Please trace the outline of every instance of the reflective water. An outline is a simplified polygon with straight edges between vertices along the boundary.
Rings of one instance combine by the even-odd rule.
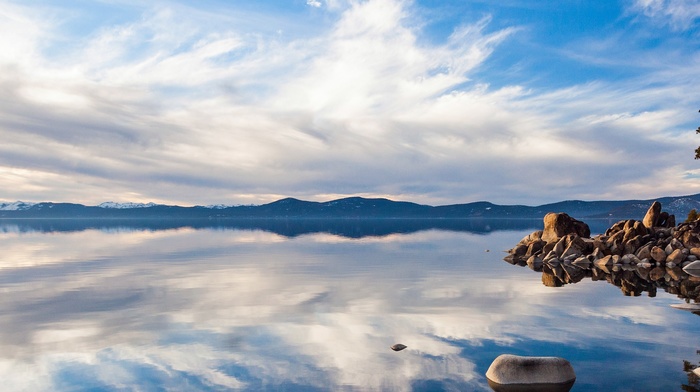
[[[490,391],[484,373],[493,359],[501,353],[562,356],[570,360],[578,376],[572,391],[670,391],[697,388],[689,371],[700,362],[700,316],[668,306],[684,302],[674,295],[661,291],[655,296],[624,296],[616,285],[587,279],[560,287],[545,287],[540,274],[503,262],[504,252],[537,227],[539,222],[488,222],[404,227],[398,224],[357,222],[292,224],[284,221],[242,227],[222,224],[104,223],[77,224],[62,222],[0,222],[0,376],[3,391],[195,390],[343,390]],[[397,353],[388,348],[397,342],[409,347]]]

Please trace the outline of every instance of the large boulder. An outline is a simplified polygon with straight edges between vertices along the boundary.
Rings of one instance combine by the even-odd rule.
[[[544,228],[541,239],[549,243],[558,241],[560,238],[569,234],[575,234],[581,237],[590,238],[590,229],[588,225],[571,217],[565,213],[548,213],[544,218]]]
[[[658,226],[658,221],[660,217],[662,205],[658,201],[654,201],[649,208],[642,221],[644,225],[648,228],[652,228]]]
[[[574,370],[569,361],[559,357],[531,357],[503,354],[495,359],[486,372],[487,379],[491,388],[497,391],[510,390],[516,386],[521,388],[536,387],[536,389],[528,389],[523,390],[554,390],[569,391],[574,384],[576,377]]]

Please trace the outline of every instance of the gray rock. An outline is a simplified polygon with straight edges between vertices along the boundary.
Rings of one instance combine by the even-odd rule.
[[[642,261],[636,265],[640,268],[648,269],[652,268],[652,264],[646,261]]]
[[[529,268],[535,271],[542,271],[543,261],[540,257],[534,255],[527,259],[527,264]]]
[[[636,264],[640,262],[640,260],[633,254],[625,254],[627,255],[623,255],[620,259],[620,262],[623,264]]]
[[[590,268],[591,262],[587,257],[583,256],[581,256],[571,263],[575,265],[585,269]]]
[[[557,257],[561,257],[565,250],[567,241],[566,237],[563,237],[557,241],[555,245],[553,250],[555,253]]]
[[[700,275],[700,260],[696,260],[683,268],[683,271],[687,273],[687,274],[695,277],[699,277]]]
[[[569,361],[563,358],[557,357],[526,357],[507,354],[503,354],[496,358],[487,370],[486,375],[487,379],[494,383],[503,385],[520,384],[559,384],[572,383],[576,378],[575,372]]]

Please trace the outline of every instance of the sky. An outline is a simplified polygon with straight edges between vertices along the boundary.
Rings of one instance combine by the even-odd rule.
[[[431,0],[278,0],[268,1],[0,0],[0,200],[75,202],[93,206],[102,202],[151,202],[182,205],[263,204],[286,196],[322,202],[348,196],[380,197],[438,205],[487,200],[495,203],[537,205],[570,199],[595,200],[645,199],[700,193],[700,162],[693,159],[700,137],[693,132],[700,124],[700,0],[541,1]]]

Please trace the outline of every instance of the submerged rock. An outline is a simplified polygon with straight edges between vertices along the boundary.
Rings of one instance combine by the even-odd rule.
[[[568,360],[558,357],[532,357],[503,354],[495,359],[486,372],[486,376],[492,389],[497,391],[522,390],[536,390],[569,391],[574,384],[576,376],[573,368]]]

